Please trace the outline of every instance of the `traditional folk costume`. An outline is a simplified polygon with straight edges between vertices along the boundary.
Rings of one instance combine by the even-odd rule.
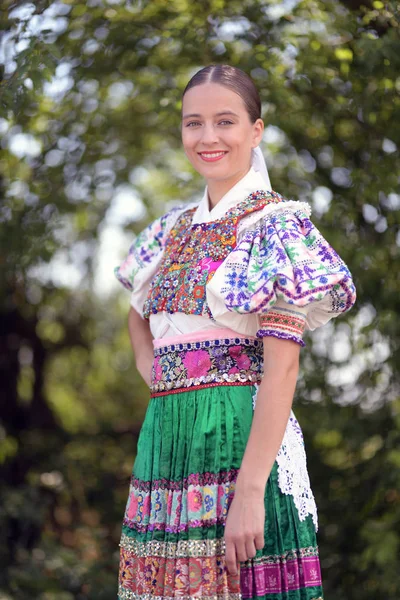
[[[251,426],[258,386],[263,376],[263,336],[291,339],[303,346],[302,334],[306,328],[312,330],[351,308],[355,301],[355,290],[349,269],[309,219],[311,209],[307,203],[289,200],[271,190],[265,177],[253,167],[210,211],[207,187],[200,203],[177,206],[149,225],[137,238],[115,276],[132,292],[131,305],[149,322],[154,344],[151,397],[139,438],[122,529],[118,600],[218,599],[318,600],[323,598],[317,539],[317,511],[308,475],[302,431],[292,410],[265,492],[265,545],[252,560],[240,563],[240,573],[235,577],[228,574],[225,564],[224,527]]]

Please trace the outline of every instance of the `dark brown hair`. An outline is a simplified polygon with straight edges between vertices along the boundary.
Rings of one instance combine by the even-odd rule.
[[[257,89],[253,81],[245,72],[238,68],[228,65],[223,64],[221,65],[210,65],[200,70],[190,79],[183,93],[182,98],[188,90],[196,86],[206,83],[217,83],[230,89],[239,95],[244,102],[250,119],[253,124],[261,115],[261,100]]]

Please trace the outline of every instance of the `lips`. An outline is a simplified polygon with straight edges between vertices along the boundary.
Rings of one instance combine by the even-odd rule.
[[[229,151],[224,151],[220,151],[206,152],[202,152],[198,153],[201,159],[207,162],[212,162],[217,161],[223,158],[228,152]]]

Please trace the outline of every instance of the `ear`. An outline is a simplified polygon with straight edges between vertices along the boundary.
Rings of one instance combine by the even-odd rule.
[[[258,119],[257,119],[253,125],[252,145],[252,149],[258,146],[262,139],[264,131],[264,124],[263,120],[260,118]]]

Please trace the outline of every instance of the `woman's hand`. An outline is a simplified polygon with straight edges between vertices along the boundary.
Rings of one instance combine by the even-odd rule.
[[[242,493],[238,491],[236,492],[229,508],[224,534],[226,549],[225,555],[227,570],[232,575],[237,575],[237,565],[238,561],[245,561],[256,556],[256,550],[261,550],[264,546],[264,529],[265,517],[264,494],[259,491],[255,492],[249,491]]]

